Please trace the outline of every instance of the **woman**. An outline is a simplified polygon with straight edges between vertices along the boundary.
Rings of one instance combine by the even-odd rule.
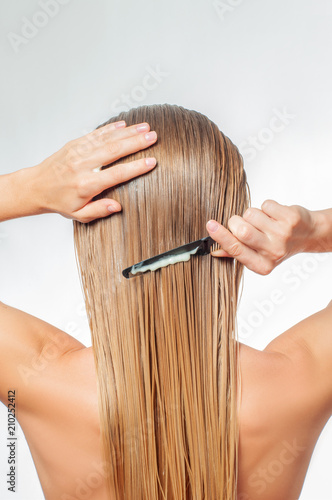
[[[332,211],[311,212],[299,207],[284,207],[269,200],[260,210],[247,208],[245,177],[237,149],[202,115],[171,106],[140,109],[128,115],[128,128],[124,122],[111,123],[80,139],[72,142],[38,166],[1,177],[0,220],[53,211],[80,222],[75,223],[75,236],[92,333],[94,352],[52,326],[3,304],[0,308],[1,374],[1,401],[8,404],[8,390],[17,390],[17,417],[26,436],[47,499],[121,498],[121,486],[127,498],[164,498],[214,498],[235,498],[242,499],[298,499],[315,442],[332,412],[332,389],[329,374],[332,359],[331,330],[332,310],[330,306],[281,335],[261,352],[234,341],[234,319],[242,264],[264,275],[283,260],[300,251],[332,251]],[[209,214],[224,224],[207,225],[210,236],[223,247],[214,253],[218,260],[205,255],[126,282],[119,279],[123,267],[206,235],[202,233],[202,218]],[[173,207],[171,215],[162,210],[158,214],[163,241],[154,225],[147,231],[157,205]],[[205,166],[203,187],[196,164],[197,154],[214,169],[212,175]],[[139,208],[140,214],[131,211],[142,195],[159,194]],[[208,305],[187,314],[181,304],[198,304],[199,299]],[[133,158],[129,155],[153,145],[154,156],[146,163],[144,151]],[[197,206],[187,206],[189,194],[198,196]],[[160,138],[156,145],[156,135],[145,121],[156,126]],[[182,193],[180,180],[192,185]],[[171,306],[179,308],[180,316],[172,316]],[[123,200],[123,213],[104,219],[110,213],[120,212]],[[156,289],[162,291],[157,309]],[[151,327],[158,323],[164,336]],[[212,319],[217,310],[220,314],[219,322]],[[134,334],[124,328],[134,324]],[[129,183],[124,183],[141,174],[147,174]],[[212,289],[204,284],[207,275]],[[134,317],[135,305],[141,314]],[[97,169],[112,164],[112,168]]]

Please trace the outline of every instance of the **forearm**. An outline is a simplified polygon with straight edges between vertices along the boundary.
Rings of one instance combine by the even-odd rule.
[[[9,174],[1,175],[0,178],[0,222],[12,219],[44,213],[38,202],[36,191],[38,176],[37,167],[29,167]]]
[[[332,252],[332,209],[328,209],[324,210],[311,212],[312,217],[313,221],[313,232],[312,237],[308,239],[307,252]]]

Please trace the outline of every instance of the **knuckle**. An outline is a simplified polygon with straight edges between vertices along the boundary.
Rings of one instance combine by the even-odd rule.
[[[90,195],[89,194],[90,189],[89,188],[89,180],[85,177],[81,177],[81,178],[77,180],[76,187],[78,196],[82,198],[85,198]]]
[[[251,208],[249,208],[244,212],[243,217],[243,218],[247,220],[252,219],[255,214],[255,211]]]
[[[70,154],[67,159],[66,162],[69,168],[74,171],[78,170],[80,166],[81,165],[80,160],[75,154]]]
[[[140,170],[144,169],[144,171],[147,167],[147,165],[145,160],[144,158],[139,160],[138,160],[134,162],[133,167],[134,165],[135,170],[138,169]]]
[[[268,275],[272,272],[273,268],[273,266],[271,262],[264,262],[261,267],[260,274],[264,275],[264,276]]]
[[[288,225],[283,226],[281,233],[282,241],[288,241],[291,239],[293,232],[293,226],[290,222],[290,221],[286,224]]]
[[[290,210],[289,216],[289,220],[292,226],[295,227],[300,223],[301,217],[299,210],[295,207],[291,207]]]
[[[105,140],[105,137],[107,137],[105,126],[104,124],[104,126],[100,126],[95,129],[86,136],[89,136],[91,141],[96,141],[96,143],[101,143],[99,142]]]
[[[248,240],[250,238],[251,234],[251,232],[248,226],[244,225],[240,225],[238,229],[238,236],[242,239]]]
[[[66,150],[69,150],[76,146],[76,140],[74,139],[75,140],[71,140],[67,142],[64,146],[65,151]]]
[[[264,201],[261,207],[262,207],[263,210],[268,210],[275,206],[276,204],[277,203],[273,200],[268,199]]]
[[[275,248],[271,253],[271,256],[273,260],[273,261],[277,261],[281,259],[285,254],[285,251],[283,247],[277,247],[279,248]]]
[[[80,164],[80,158],[78,154],[77,153],[77,145],[73,144],[73,145],[66,147],[65,154],[65,162],[66,164],[70,169],[75,170]]]
[[[94,150],[94,145],[92,139],[88,136],[86,136],[81,139],[77,142],[76,149],[77,155],[81,156],[85,156],[92,152],[93,148]]]
[[[138,143],[141,147],[146,147],[148,144],[148,142],[146,138],[146,134],[142,133],[144,134],[139,134],[136,138],[136,139]]]
[[[85,223],[89,222],[86,217],[79,217],[74,220],[76,220],[81,223]]]
[[[233,234],[237,232],[238,224],[238,216],[236,215],[234,215],[230,217],[228,221],[228,227]]]
[[[117,158],[121,157],[121,146],[119,142],[108,142],[107,145],[108,152],[110,153],[113,158]]]
[[[109,134],[105,133],[105,131],[101,129],[99,129],[95,134],[91,136],[91,142],[97,147],[107,147],[113,144],[113,146],[116,142],[115,140],[111,138]]]
[[[230,248],[226,250],[226,251],[235,257],[237,257],[241,255],[242,251],[242,246],[240,242],[236,242],[232,244],[228,247]]]
[[[86,215],[82,215],[81,213],[78,217],[77,215],[74,220],[78,220],[76,221],[83,223],[88,223],[95,219],[93,217]]]

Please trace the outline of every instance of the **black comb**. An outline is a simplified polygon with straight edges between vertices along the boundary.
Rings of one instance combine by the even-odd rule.
[[[185,253],[190,252],[196,249],[198,250],[192,254],[195,255],[205,255],[210,253],[211,246],[216,243],[210,236],[203,238],[176,248],[140,262],[123,270],[122,273],[124,277],[128,279],[139,275],[150,270],[140,271],[143,267],[149,266],[158,262],[166,257],[178,256]],[[171,261],[168,265],[172,264]]]

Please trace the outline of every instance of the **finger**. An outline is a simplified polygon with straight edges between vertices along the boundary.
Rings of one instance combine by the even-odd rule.
[[[219,249],[212,252],[211,253],[212,256],[217,257],[224,257],[233,258],[232,255],[229,254],[225,251],[221,249]]]
[[[125,120],[123,120],[119,121],[113,122],[97,128],[90,133],[89,135],[96,135],[96,136],[104,134],[114,130],[126,128],[126,124]]]
[[[269,274],[273,268],[273,264],[260,254],[254,250],[248,247],[240,241],[229,231],[224,227],[215,221],[209,221],[206,226],[210,235],[215,241],[221,245],[223,250],[230,256],[234,258],[243,264],[249,269],[259,274]]]
[[[155,168],[157,162],[155,157],[146,158],[123,164],[117,165],[111,168],[102,171],[96,174],[95,181],[95,188],[93,196],[108,188],[113,187],[150,171]]]
[[[143,123],[136,124],[128,127],[118,126],[112,129],[106,126],[96,130],[99,131],[98,139],[102,142],[106,142],[111,139],[114,140],[120,140],[137,135],[141,133],[146,133],[150,131],[150,125],[145,122],[141,122]],[[117,123],[122,123],[121,121]]]
[[[80,160],[80,168],[89,167],[94,156],[101,149],[107,148],[112,141],[118,141],[144,133],[148,133],[150,131],[150,127],[148,123],[142,123],[128,127],[124,121],[113,123],[104,126],[80,138],[70,142],[67,144],[70,155],[76,155],[77,159]],[[101,164],[95,166],[100,166]]]
[[[264,233],[268,234],[276,230],[276,221],[268,215],[261,210],[256,208],[251,207],[245,211],[243,215],[243,219],[260,231]]]
[[[101,199],[96,201],[90,202],[81,209],[73,213],[72,216],[74,219],[84,223],[90,222],[93,220],[106,217],[113,213],[121,211],[122,207],[117,201],[109,199]]]
[[[281,205],[275,201],[273,200],[265,200],[262,205],[261,207],[264,213],[276,220],[286,220],[288,219],[288,215],[289,213],[287,209],[288,207]]]
[[[251,248],[259,251],[263,250],[267,250],[270,242],[267,236],[262,232],[239,216],[235,215],[230,218],[228,222],[228,226],[232,233],[237,239]]]
[[[104,166],[108,165],[116,161],[120,158],[124,157],[149,147],[156,142],[157,138],[156,131],[146,133],[142,133],[120,140],[113,141],[113,140],[106,142],[100,147],[91,152],[89,156],[84,159],[84,164],[86,167],[93,168],[101,165]]]
[[[100,145],[100,141],[102,141],[105,137],[109,136],[113,133],[118,130],[125,129],[127,128],[125,120],[122,121],[114,122],[103,126],[96,129],[75,140],[70,142],[74,145],[81,145],[86,144],[84,145],[90,144],[90,146],[95,146]]]
[[[220,224],[215,221],[209,221],[206,226],[208,231],[210,235],[216,242],[220,244],[223,250],[227,252],[227,254],[239,260],[244,263],[246,263],[251,256],[252,260],[255,256],[256,252],[249,248],[235,237],[230,231]]]

